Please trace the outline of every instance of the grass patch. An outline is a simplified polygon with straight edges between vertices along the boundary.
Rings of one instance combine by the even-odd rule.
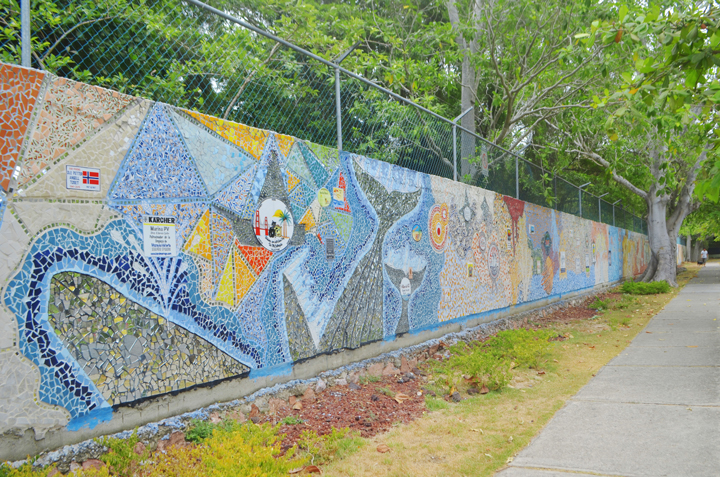
[[[671,289],[670,285],[666,281],[650,282],[635,282],[631,280],[624,282],[621,288],[623,293],[638,295],[647,295],[668,293]]]
[[[305,421],[295,416],[291,415],[286,417],[280,421],[281,424],[290,425],[296,425],[301,424]]]
[[[609,302],[605,300],[601,300],[597,297],[592,303],[588,305],[588,308],[593,309],[599,312],[601,312],[608,309],[609,307]]]
[[[337,429],[333,427],[331,433],[321,436],[318,435],[315,431],[309,430],[303,432],[298,442],[298,446],[302,454],[309,458],[309,464],[318,465],[326,464],[334,460],[348,457],[357,451],[365,445],[366,441],[360,437],[359,432],[348,429]]]
[[[525,447],[559,409],[604,365],[623,350],[632,339],[662,307],[676,295],[679,288],[666,294],[629,296],[611,303],[600,318],[556,325],[543,331],[569,336],[569,340],[552,342],[531,339],[534,343],[527,343],[527,337],[518,335],[529,351],[522,366],[518,360],[511,371],[513,375],[504,387],[484,395],[469,397],[457,404],[450,404],[439,398],[426,397],[426,407],[432,411],[422,418],[370,439],[369,444],[347,457],[330,462],[323,470],[324,475],[336,477],[418,476],[490,476],[506,465],[508,460]],[[680,285],[686,284],[698,268],[691,265],[677,278]],[[387,444],[393,452],[387,454],[378,453],[376,447],[381,443]],[[628,327],[610,328],[613,322],[620,324],[627,320]],[[513,350],[515,340],[511,339],[502,347]],[[539,375],[535,364],[540,364],[546,374]],[[439,380],[438,375],[433,375],[430,380]]]
[[[449,404],[444,400],[440,398],[434,397],[426,397],[425,402],[426,408],[431,412],[445,409],[449,408]]]
[[[380,376],[368,375],[367,375],[360,376],[359,381],[360,385],[365,385],[371,383],[379,382],[382,378]]]

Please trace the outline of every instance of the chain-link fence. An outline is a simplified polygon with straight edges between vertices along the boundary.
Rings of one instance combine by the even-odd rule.
[[[33,0],[26,30],[21,19],[21,7],[31,0],[0,0],[0,22],[0,62],[21,63],[66,77],[185,108],[259,128],[272,130],[320,144],[364,155],[430,174],[471,183],[515,198],[646,234],[645,221],[595,196],[514,153],[508,152],[453,122],[336,65],[239,19],[240,12],[216,10],[195,0]]]

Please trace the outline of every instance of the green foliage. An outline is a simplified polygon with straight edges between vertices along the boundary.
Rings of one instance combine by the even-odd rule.
[[[293,415],[286,417],[280,421],[281,424],[290,425],[296,425],[301,424],[305,421]]]
[[[128,475],[130,470],[149,455],[148,449],[141,456],[134,452],[135,445],[139,442],[136,429],[127,439],[121,439],[109,437],[105,437],[95,440],[100,444],[110,450],[99,458],[117,475]]]
[[[214,430],[219,427],[220,424],[214,424],[208,421],[196,419],[191,420],[191,426],[186,433],[186,440],[196,443],[199,443],[211,436]]]
[[[298,442],[299,449],[309,455],[311,463],[317,465],[327,463],[335,459],[340,459],[355,452],[365,445],[365,441],[362,439],[357,431],[353,431],[348,428],[338,430],[333,427],[331,433],[320,436],[314,431],[310,430],[303,431]]]
[[[479,343],[474,346],[468,346],[461,342],[463,344],[452,347],[453,356],[451,358],[449,363],[450,367],[462,374],[471,376],[491,390],[496,390],[505,386],[511,377],[511,361],[508,357],[504,356],[496,350]]]
[[[624,283],[621,288],[623,293],[638,295],[645,295],[667,293],[672,289],[666,281],[649,282],[635,282],[631,280]]]
[[[380,387],[376,388],[377,393],[383,394],[391,398],[395,398],[395,394],[393,391],[386,387]]]
[[[449,404],[443,399],[435,397],[426,396],[425,403],[427,410],[431,412],[449,408]]]
[[[359,381],[361,385],[365,385],[367,384],[381,381],[382,378],[379,376],[369,375],[360,376]]]
[[[498,354],[515,362],[517,366],[538,369],[549,359],[550,355],[551,344],[548,340],[552,336],[552,332],[545,330],[532,330],[524,328],[501,331],[497,335],[486,342],[486,346],[495,350]]]
[[[609,305],[608,301],[604,300],[600,300],[599,298],[596,298],[592,303],[588,305],[589,308],[598,311],[603,311],[608,309]]]

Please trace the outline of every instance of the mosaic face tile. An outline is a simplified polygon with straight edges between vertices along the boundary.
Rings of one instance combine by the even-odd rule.
[[[43,72],[0,64],[0,123],[2,127],[0,131],[0,186],[7,192],[28,127],[31,122],[32,113],[34,108],[45,76]]]
[[[200,122],[207,127],[232,143],[240,147],[257,159],[260,159],[266,140],[268,136],[268,132],[240,124],[216,118],[192,111],[184,111],[188,114]]]
[[[136,99],[120,93],[58,77],[49,77],[47,87],[38,114],[38,118],[28,139],[21,161],[21,168],[18,179],[18,186],[25,185],[46,168],[51,166],[66,154],[98,131],[102,126]]]

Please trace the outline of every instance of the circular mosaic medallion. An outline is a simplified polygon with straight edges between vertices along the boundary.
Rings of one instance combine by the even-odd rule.
[[[492,243],[489,247],[488,254],[488,265],[491,277],[495,279],[499,276],[500,260],[500,255],[499,250],[496,244]]]
[[[477,246],[481,251],[485,251],[487,247],[487,240],[486,236],[484,232],[480,232],[480,233],[476,235],[477,245]]]
[[[261,202],[255,213],[254,226],[254,231],[257,238],[261,245],[268,250],[275,252],[282,250],[286,247],[292,237],[294,229],[294,221],[288,206],[282,201],[275,199],[267,199]]]
[[[422,236],[422,230],[420,226],[421,225],[415,225],[412,230],[412,236],[415,241],[418,242],[421,240]]]
[[[446,245],[448,232],[449,210],[447,204],[434,205],[430,210],[429,215],[428,227],[432,245],[436,252],[442,252]]]
[[[324,188],[322,188],[318,191],[317,196],[319,204],[323,207],[327,207],[330,204],[331,200],[331,195],[328,189]]]

